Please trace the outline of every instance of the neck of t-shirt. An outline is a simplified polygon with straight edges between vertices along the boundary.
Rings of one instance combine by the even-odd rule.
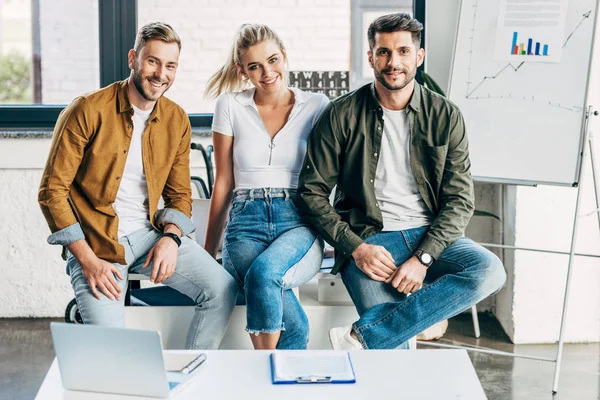
[[[144,116],[148,116],[153,110],[153,108],[151,108],[147,110],[143,110],[139,108],[132,104],[132,108],[133,108],[135,113]]]
[[[395,110],[389,109],[383,106],[381,106],[384,111],[392,113],[404,113],[406,109],[407,108],[398,109],[400,110]]]

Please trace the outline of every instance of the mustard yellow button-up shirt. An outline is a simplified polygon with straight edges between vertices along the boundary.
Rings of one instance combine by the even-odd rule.
[[[124,247],[118,243],[118,218],[113,208],[126,162],[133,131],[133,109],[127,94],[127,79],[77,98],[62,111],[55,126],[51,148],[39,189],[38,201],[52,233],[47,240],[52,244],[66,245],[84,238],[98,257],[107,261],[126,264]],[[160,230],[167,224],[174,223],[187,235],[195,229],[191,221],[191,194],[189,156],[191,137],[191,129],[189,119],[183,109],[169,99],[162,97],[157,102],[150,116],[142,138],[142,155],[148,190],[149,210],[149,220],[154,228]],[[164,200],[164,209],[157,210],[161,194]]]

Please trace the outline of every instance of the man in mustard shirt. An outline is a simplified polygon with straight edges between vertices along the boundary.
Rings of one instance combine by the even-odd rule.
[[[165,284],[193,299],[197,304],[194,317],[187,336],[186,348],[218,349],[235,303],[236,286],[229,274],[195,242],[186,236],[195,230],[190,218],[192,205],[189,158],[191,135],[189,119],[183,109],[163,95],[174,82],[178,65],[181,43],[177,34],[168,24],[150,23],[139,29],[134,48],[127,53],[131,73],[128,79],[75,99],[60,115],[54,130],[52,145],[40,185],[38,201],[52,233],[48,239],[48,243],[66,246],[68,250],[67,269],[84,323],[124,327],[124,295],[129,272],[148,275],[152,282]],[[161,195],[164,201],[164,208],[159,210],[158,205]]]

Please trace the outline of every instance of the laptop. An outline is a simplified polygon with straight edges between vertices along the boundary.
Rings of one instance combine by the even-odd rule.
[[[159,332],[155,331],[107,327],[94,325],[84,325],[52,322],[50,327],[63,386],[66,389],[71,390],[166,398],[173,396],[189,383],[201,368],[197,368],[190,373],[168,372],[165,367],[161,338]]]

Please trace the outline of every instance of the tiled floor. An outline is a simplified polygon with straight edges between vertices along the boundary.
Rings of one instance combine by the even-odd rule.
[[[559,393],[552,397],[551,390],[554,368],[554,363],[470,352],[470,356],[489,400],[551,400],[600,400],[600,343],[588,344],[566,345],[562,367]],[[28,400],[34,398],[54,356],[49,329],[49,319],[0,319],[0,400]],[[451,320],[448,331],[440,343],[453,344],[465,344],[546,357],[555,357],[556,350],[555,346],[545,345],[526,345],[515,346],[511,344],[494,318],[484,314],[480,316],[482,339],[474,339],[470,315],[461,315]]]

